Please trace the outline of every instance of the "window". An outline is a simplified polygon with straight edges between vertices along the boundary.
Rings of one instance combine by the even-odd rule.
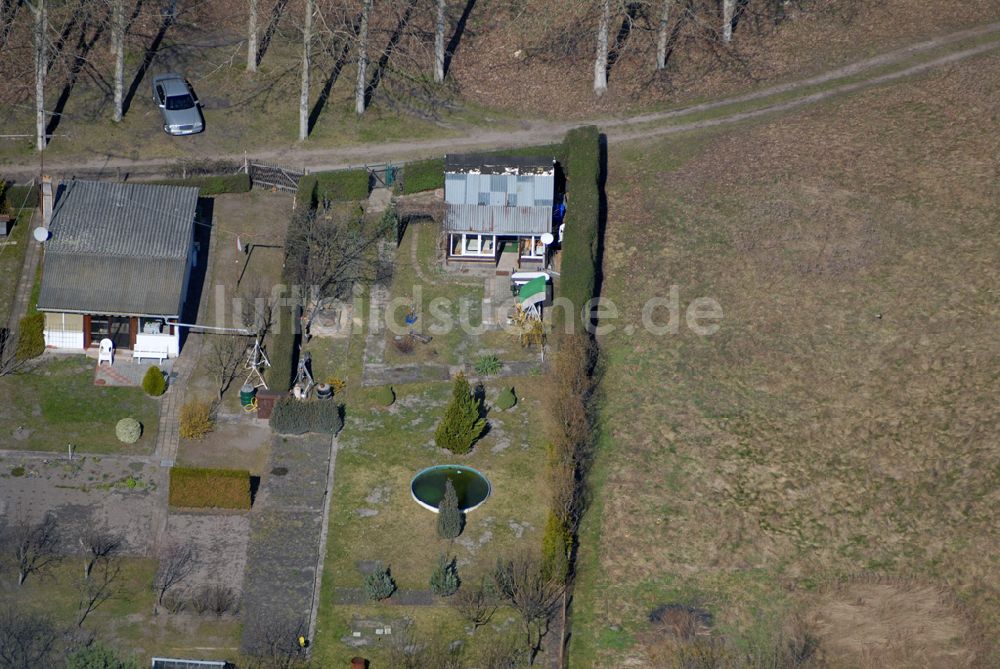
[[[169,110],[184,110],[189,109],[195,106],[193,99],[189,94],[171,96],[166,99],[166,108]]]

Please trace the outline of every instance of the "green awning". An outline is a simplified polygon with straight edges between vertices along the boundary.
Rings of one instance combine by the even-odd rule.
[[[539,276],[525,283],[519,290],[518,299],[522,306],[527,306],[544,302],[546,295],[547,276]]]

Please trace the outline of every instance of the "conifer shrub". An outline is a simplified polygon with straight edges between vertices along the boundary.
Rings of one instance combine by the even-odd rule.
[[[504,411],[511,409],[517,402],[517,398],[512,387],[506,387],[500,391],[495,405],[500,409]]]
[[[446,479],[444,496],[438,506],[437,527],[438,534],[442,539],[453,540],[459,536],[464,528],[464,514],[459,507],[456,491],[450,479]]]
[[[460,373],[454,378],[452,399],[435,433],[435,441],[438,446],[457,454],[464,454],[469,452],[474,444],[481,436],[486,426],[486,420],[482,416],[482,406],[481,399],[472,393],[470,386],[464,375]]]
[[[20,320],[15,354],[16,360],[22,362],[39,356],[45,351],[44,328],[44,314],[40,313],[26,315]]]
[[[388,407],[392,405],[396,399],[396,395],[392,387],[393,386],[386,385],[378,388],[375,392],[375,399],[380,405]]]
[[[395,582],[391,575],[389,567],[385,566],[380,562],[376,562],[375,566],[372,572],[365,577],[364,584],[364,589],[368,598],[374,601],[378,601],[386,599],[392,595],[396,588]]]
[[[143,377],[142,386],[145,392],[149,395],[155,397],[161,396],[165,391],[167,386],[165,377],[161,369],[157,366],[151,366]]]
[[[443,553],[439,558],[430,578],[430,588],[434,595],[444,597],[448,597],[454,594],[458,590],[460,583],[457,571],[456,562],[454,559],[449,560]]]

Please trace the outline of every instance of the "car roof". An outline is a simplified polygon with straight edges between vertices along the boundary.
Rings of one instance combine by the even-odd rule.
[[[163,86],[166,96],[189,94],[190,91],[185,80],[180,74],[173,73],[159,75],[154,78],[154,85],[158,84]]]

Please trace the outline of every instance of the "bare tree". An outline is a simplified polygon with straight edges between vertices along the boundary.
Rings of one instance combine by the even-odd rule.
[[[656,60],[656,70],[663,70],[666,66],[666,54],[668,38],[668,28],[670,16],[670,12],[673,4],[673,0],[662,0],[661,10],[658,28]]]
[[[438,633],[422,638],[418,637],[408,625],[394,631],[388,650],[389,659],[388,666],[399,669],[463,669],[467,666],[463,658],[463,646],[450,644],[450,640]]]
[[[732,36],[732,27],[735,9],[735,0],[722,0],[722,19],[723,23],[722,30],[722,39],[723,43],[730,43]]]
[[[246,356],[249,343],[248,337],[236,334],[218,334],[213,336],[211,344],[207,352],[206,359],[209,370],[216,382],[217,401],[221,402],[223,395],[229,388],[239,372],[241,364]]]
[[[597,50],[594,68],[594,90],[596,95],[600,97],[607,91],[608,41],[608,36],[610,17],[610,0],[600,0],[601,11],[597,35]]]
[[[520,669],[525,663],[529,661],[528,654],[516,637],[509,634],[495,633],[486,636],[482,636],[477,639],[476,648],[476,666],[480,669]]]
[[[358,43],[357,79],[355,93],[356,113],[360,115],[364,113],[366,107],[365,102],[367,86],[368,42],[369,23],[372,5],[372,0],[362,0],[362,10],[357,39]]]
[[[120,590],[118,581],[121,571],[121,561],[113,557],[100,560],[93,578],[88,577],[80,582],[77,621],[77,626],[81,627],[88,616],[101,605],[118,594]]]
[[[110,559],[121,551],[124,545],[124,538],[121,534],[112,532],[105,528],[89,528],[79,539],[80,545],[85,550],[84,579],[89,579],[92,570],[96,562],[103,559]]]
[[[478,586],[474,587],[467,585],[460,588],[451,601],[460,614],[473,625],[474,631],[489,622],[498,607],[497,598],[491,583],[484,579]]]
[[[251,669],[289,669],[303,665],[307,654],[297,641],[299,636],[306,633],[308,627],[303,621],[259,613],[245,623],[244,634],[244,647],[248,658],[239,665]]]
[[[18,586],[22,585],[28,575],[39,572],[46,567],[59,559],[57,552],[59,537],[57,525],[55,517],[50,514],[34,525],[24,520],[17,523],[8,530],[5,543],[12,547],[18,570]]]
[[[259,0],[248,0],[248,30],[247,53],[247,63],[246,67],[247,71],[252,73],[257,71],[258,45],[258,10]]]
[[[194,570],[195,552],[192,547],[178,544],[167,544],[159,552],[159,566],[156,576],[154,586],[157,593],[157,604],[162,605],[164,597],[168,591],[186,579]]]
[[[373,225],[362,220],[342,219],[326,215],[325,211],[300,208],[296,212],[286,243],[286,255],[290,259],[285,266],[291,282],[309,288],[305,306],[307,330],[326,299],[332,298],[347,299],[354,283],[369,283],[386,280],[391,273],[391,263],[380,258],[378,252],[378,243],[386,237],[390,221],[385,220]]]
[[[123,117],[125,46],[125,37],[126,25],[124,7],[124,0],[112,0],[111,25],[111,38],[115,61],[114,90],[114,115],[112,119],[116,122],[120,122]]]
[[[0,377],[6,376],[17,372],[27,362],[24,360],[19,360],[16,353],[18,337],[17,334],[8,328],[0,327]]]
[[[53,665],[56,644],[59,634],[53,622],[47,616],[24,612],[9,606],[0,610],[0,665],[6,669],[35,669],[39,667],[48,667]]]
[[[548,626],[562,592],[562,585],[546,573],[542,563],[535,555],[521,554],[512,559],[498,559],[494,574],[494,581],[499,595],[520,614],[524,627],[525,639],[529,654],[529,664],[532,664],[540,651],[542,640],[548,630]]]
[[[446,12],[447,4],[447,0],[437,0],[437,10],[435,26],[435,67],[434,76],[435,82],[441,83],[444,79],[445,45]]]
[[[309,127],[309,102],[311,62],[312,23],[315,10],[315,0],[305,0],[305,14],[303,28],[303,49],[299,117],[299,140],[303,141],[308,137]]]
[[[34,15],[34,28],[33,33],[34,55],[35,95],[36,119],[36,132],[37,148],[40,152],[45,149],[47,143],[46,130],[46,118],[44,94],[46,76],[48,69],[48,24],[46,0],[26,0],[26,4]]]

